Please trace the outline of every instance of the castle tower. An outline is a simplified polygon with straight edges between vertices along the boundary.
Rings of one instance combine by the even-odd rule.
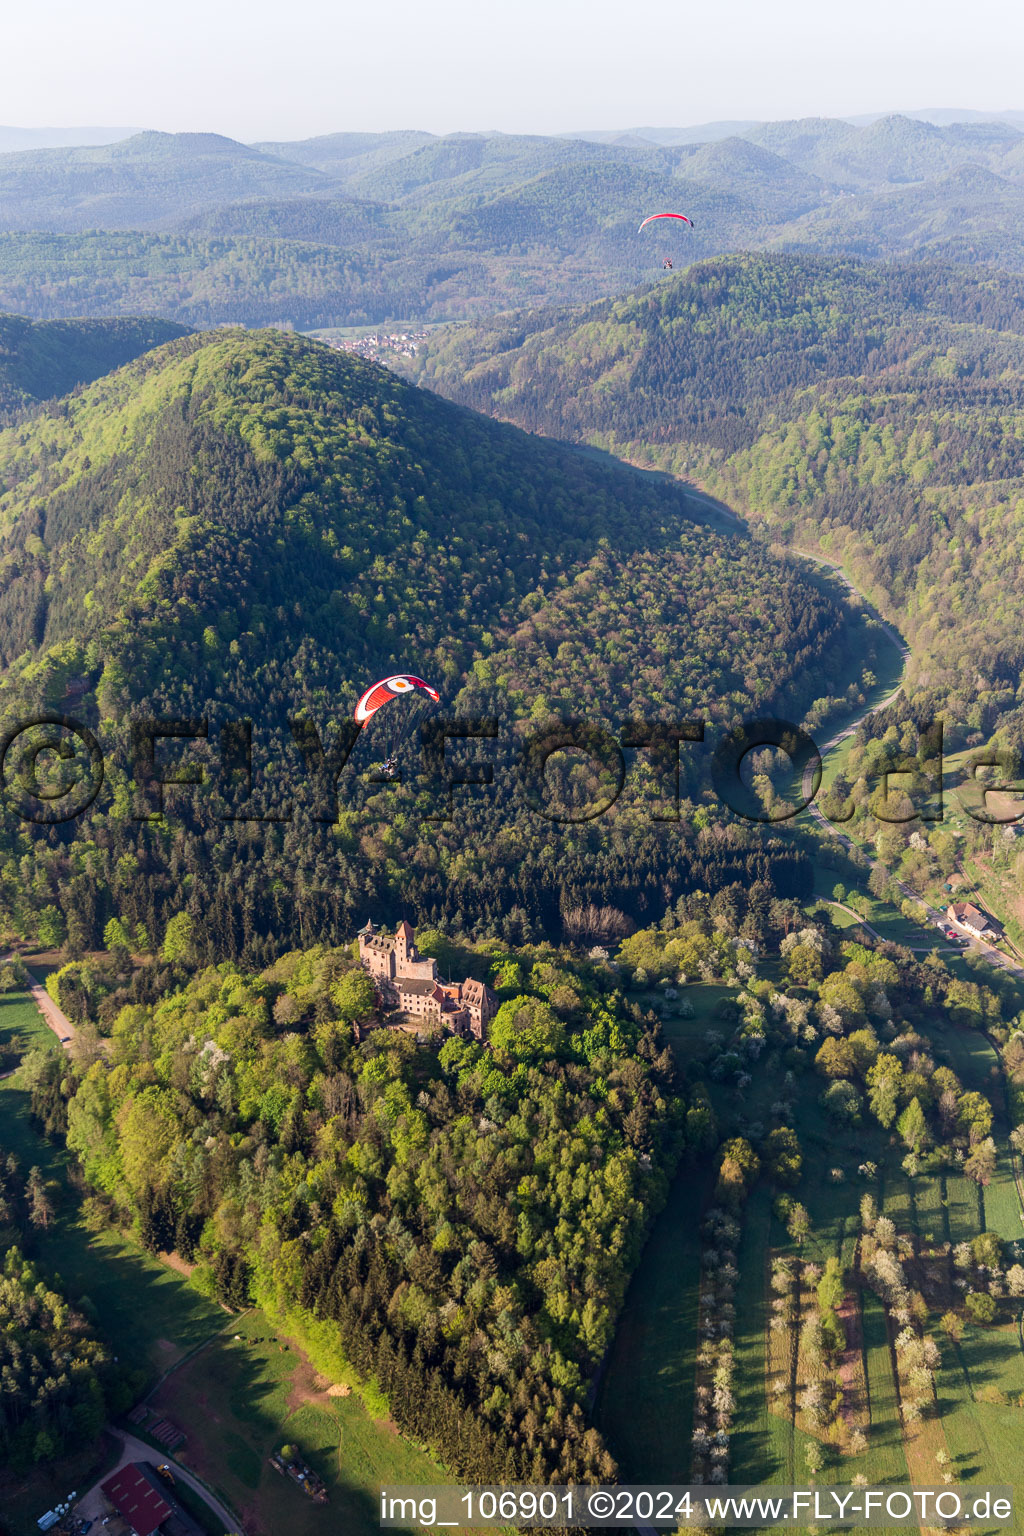
[[[405,974],[408,963],[416,958],[416,952],[414,940],[414,931],[408,922],[403,919],[399,924],[396,930],[395,946],[396,960],[396,969],[399,976]]]

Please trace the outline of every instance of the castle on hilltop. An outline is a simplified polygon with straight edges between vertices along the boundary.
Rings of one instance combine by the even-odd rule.
[[[436,959],[418,955],[413,927],[403,919],[393,935],[377,929],[368,921],[358,935],[359,959],[376,982],[378,993],[384,1005],[426,1025],[438,1025],[452,1032],[484,1041],[487,1036],[487,1026],[497,1010],[497,998],[485,983],[470,978],[458,983],[444,983],[438,980]]]

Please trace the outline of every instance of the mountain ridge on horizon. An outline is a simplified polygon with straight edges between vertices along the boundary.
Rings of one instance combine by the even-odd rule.
[[[903,118],[942,127],[963,123],[1006,123],[1024,132],[1024,111],[1015,109],[992,111],[969,108],[896,109],[853,115],[814,114],[791,117],[741,119],[714,119],[699,123],[675,127],[654,125],[606,129],[578,130],[555,136],[566,138],[579,138],[598,143],[619,144],[629,137],[661,147],[674,147],[686,144],[710,142],[733,136],[743,137],[747,132],[770,125],[808,121],[834,121],[857,127],[869,127],[884,119]]]
[[[467,133],[439,137],[420,131],[328,135],[304,141],[246,144],[220,134],[146,131],[117,144],[1,154],[0,308],[37,317],[158,315],[189,326],[282,324],[299,330],[479,318],[504,309],[589,301],[632,288],[670,258],[678,266],[730,251],[771,248],[1024,270],[1024,133],[1007,120],[940,124],[892,115],[862,127],[838,118],[776,120],[721,137],[668,146],[631,136],[609,143],[531,135]],[[662,230],[636,237],[642,211],[682,207],[694,222],[683,238],[666,241]]]
[[[896,108],[860,114],[817,114],[792,116],[710,119],[696,124],[635,126],[546,132],[541,130],[461,129],[443,134],[425,129],[390,129],[377,132],[355,129],[338,129],[290,138],[267,135],[251,139],[232,134],[193,129],[163,130],[138,126],[84,126],[71,127],[0,125],[0,154],[36,149],[66,149],[110,146],[147,133],[165,133],[175,138],[197,134],[227,139],[250,148],[263,150],[341,139],[378,140],[387,137],[399,138],[444,139],[462,135],[482,137],[526,137],[579,140],[616,145],[629,138],[661,147],[710,142],[773,124],[825,119],[864,128],[886,118],[902,117],[942,127],[962,123],[1006,122],[1024,132],[1024,110],[1011,108],[995,110],[961,107],[935,107],[914,109]]]

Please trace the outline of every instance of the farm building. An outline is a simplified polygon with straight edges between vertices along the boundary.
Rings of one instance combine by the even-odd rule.
[[[1003,925],[970,902],[952,903],[947,910],[948,917],[954,922],[976,937],[990,943],[996,943],[1003,935]]]
[[[203,1536],[201,1528],[180,1506],[153,1466],[144,1462],[137,1462],[121,1468],[101,1485],[104,1496],[137,1536]]]

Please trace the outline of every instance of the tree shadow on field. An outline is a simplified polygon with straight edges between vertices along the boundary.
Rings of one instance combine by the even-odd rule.
[[[250,1536],[313,1536],[327,1528],[346,1532],[344,1536],[375,1536],[380,1529],[379,1486],[407,1481],[399,1467],[407,1445],[387,1427],[375,1426],[357,1396],[333,1399],[311,1385],[315,1373],[301,1354],[273,1333],[271,1324],[258,1313],[250,1313],[215,1339],[163,1383],[153,1399],[154,1408],[187,1431],[190,1439],[176,1454],[215,1487],[237,1511]],[[328,1507],[316,1506],[297,1484],[271,1467],[268,1458],[285,1444],[293,1444],[302,1458],[324,1481],[330,1494]],[[392,1474],[385,1461],[392,1442],[399,1465]]]
[[[158,1343],[163,1339],[183,1354],[210,1336],[225,1321],[221,1309],[181,1283],[181,1279],[107,1228],[91,1229],[81,1210],[82,1194],[70,1185],[67,1153],[44,1137],[31,1120],[29,1094],[6,1083],[0,1101],[0,1146],[17,1157],[23,1174],[36,1165],[55,1188],[54,1216],[48,1227],[27,1233],[27,1254],[51,1276],[74,1304],[88,1303],[100,1331],[122,1361],[156,1375],[177,1357]]]
[[[730,1461],[735,1467],[763,1469],[763,1482],[784,1482],[789,1476],[789,1469],[779,1462],[779,1448],[772,1435],[763,1429],[740,1424],[732,1432],[729,1439]],[[789,1422],[780,1418],[779,1425],[784,1432],[792,1429]],[[684,1482],[689,1480],[688,1476],[679,1480]]]
[[[975,1329],[960,1342],[953,1345],[956,1358],[962,1372],[963,1378],[972,1398],[977,1398],[979,1388],[999,1380],[1000,1374],[999,1367],[1005,1360],[1008,1350],[1005,1335],[1001,1336],[997,1330],[987,1333]]]

